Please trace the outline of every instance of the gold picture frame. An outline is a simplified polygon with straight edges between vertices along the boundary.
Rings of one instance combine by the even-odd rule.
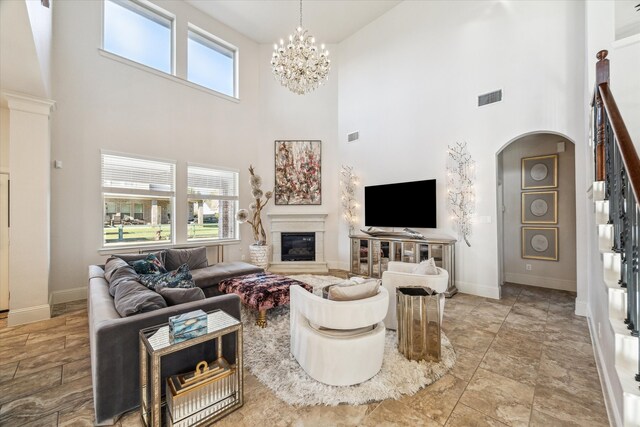
[[[522,158],[521,163],[521,188],[524,190],[532,189],[555,188],[558,186],[558,154],[538,156]]]
[[[558,240],[558,227],[522,227],[521,239],[522,247],[522,258],[527,259],[558,261],[559,257]]]
[[[541,191],[525,192],[521,193],[521,222],[524,224],[558,224],[558,191],[553,191]]]

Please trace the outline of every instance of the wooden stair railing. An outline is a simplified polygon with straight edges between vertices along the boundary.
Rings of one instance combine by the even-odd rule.
[[[605,182],[605,197],[609,202],[609,224],[613,225],[613,251],[621,255],[620,286],[627,289],[627,309],[625,322],[632,336],[638,337],[640,322],[639,261],[640,225],[640,159],[609,87],[609,62],[606,49],[597,53],[596,76],[596,85],[592,106],[595,142],[595,180]],[[640,382],[640,344],[638,345],[639,364],[635,379]]]

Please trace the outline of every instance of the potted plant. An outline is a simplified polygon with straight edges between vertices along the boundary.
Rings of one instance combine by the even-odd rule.
[[[262,180],[260,176],[256,174],[252,165],[249,168],[250,176],[250,182],[252,193],[252,197],[256,200],[250,206],[251,213],[246,209],[240,209],[237,214],[237,220],[241,223],[247,223],[251,225],[253,234],[254,242],[250,247],[250,257],[253,264],[266,269],[268,266],[269,246],[266,241],[266,234],[262,225],[261,212],[264,207],[273,196],[273,191],[262,192],[261,188]]]

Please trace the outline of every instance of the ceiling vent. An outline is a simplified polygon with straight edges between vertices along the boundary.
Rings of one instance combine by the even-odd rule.
[[[357,131],[350,133],[347,136],[347,142],[353,142],[359,139],[359,132]]]
[[[478,105],[479,107],[493,103],[500,102],[502,99],[502,90],[498,90],[493,92],[492,92],[478,96]]]

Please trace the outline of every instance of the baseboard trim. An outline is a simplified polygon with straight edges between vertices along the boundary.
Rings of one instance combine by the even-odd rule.
[[[456,286],[459,292],[465,293],[488,298],[496,299],[500,299],[500,292],[499,287],[488,286],[470,282],[456,281]]]
[[[10,310],[8,316],[8,326],[14,326],[49,319],[51,316],[50,304],[44,304],[36,306]]]
[[[576,281],[574,280],[558,279],[525,274],[505,272],[505,276],[504,277],[506,282],[553,289],[564,290],[575,292],[576,290]]]
[[[575,303],[575,314],[579,316],[584,316],[582,317],[588,316],[589,312],[588,311],[588,306],[586,301],[583,301],[576,298]]]
[[[58,304],[80,300],[87,300],[87,287],[79,287],[75,288],[52,292],[50,296],[50,305]]]
[[[617,406],[613,400],[614,394],[611,385],[611,381],[607,370],[603,368],[604,362],[604,358],[600,344],[594,331],[596,330],[593,322],[593,318],[588,305],[586,309],[589,330],[593,347],[594,355],[602,389],[605,405],[609,420],[610,425],[617,427],[621,427],[623,426],[621,414],[617,410]],[[576,301],[576,311],[578,302]]]

